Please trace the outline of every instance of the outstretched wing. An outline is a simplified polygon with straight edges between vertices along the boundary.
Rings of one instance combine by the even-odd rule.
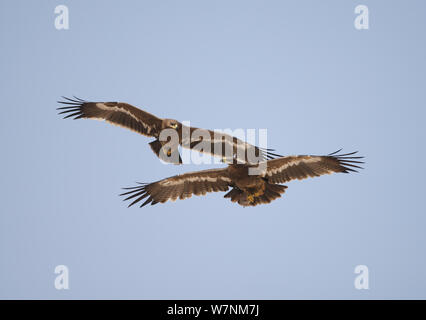
[[[364,157],[354,156],[357,152],[355,152],[344,154],[338,154],[340,150],[326,156],[313,156],[307,155],[291,156],[270,160],[267,163],[267,169],[264,175],[268,180],[269,182],[277,184],[287,182],[296,179],[301,180],[310,177],[314,177],[337,172],[341,172],[345,173],[358,171],[355,169],[363,169],[358,165],[364,163],[364,162],[358,160]]]
[[[146,136],[158,137],[161,129],[162,119],[158,118],[151,114],[126,103],[118,102],[88,102],[75,97],[72,99],[63,97],[64,101],[57,101],[65,106],[56,109],[61,110],[60,114],[65,114],[64,119],[74,117],[74,119],[78,119],[82,118],[104,120],[112,124],[120,126],[131,130]]]
[[[139,207],[143,207],[149,203],[153,205],[157,203],[163,203],[169,200],[183,199],[191,197],[193,194],[198,195],[204,195],[209,192],[227,191],[229,186],[232,182],[228,175],[228,171],[225,167],[224,169],[214,169],[188,173],[171,177],[149,184],[139,183],[140,185],[135,187],[125,188],[123,189],[131,190],[119,195],[128,197],[123,200],[129,200],[135,198],[129,207],[147,197],[149,198]]]
[[[205,153],[208,153],[214,156],[221,156],[225,163],[231,164],[236,162],[241,163],[256,164],[260,161],[266,161],[278,157],[282,157],[281,155],[273,153],[274,149],[268,149],[260,148],[228,134],[220,132],[205,129],[191,128],[191,142],[188,148]],[[182,144],[183,147],[188,147],[188,145]]]

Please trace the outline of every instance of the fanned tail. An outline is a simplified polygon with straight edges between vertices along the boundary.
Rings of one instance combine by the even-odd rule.
[[[232,202],[236,202],[240,205],[245,207],[246,206],[255,206],[259,204],[265,204],[269,203],[274,200],[281,197],[281,193],[282,195],[288,187],[284,185],[272,184],[266,182],[265,188],[262,195],[256,195],[250,194],[245,191],[239,189],[235,187],[230,191],[223,196],[226,198],[230,198]]]
[[[157,139],[149,143],[150,146],[153,152],[162,160],[168,163],[178,164],[182,164],[183,162],[180,155],[178,147],[170,152],[174,153],[177,152],[178,162],[174,161],[175,157],[175,155],[169,154],[171,155],[166,155],[161,142]]]

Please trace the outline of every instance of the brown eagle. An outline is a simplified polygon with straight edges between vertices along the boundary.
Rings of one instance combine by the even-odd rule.
[[[208,153],[215,156],[222,156],[222,160],[227,163],[232,163],[236,162],[237,156],[240,163],[247,163],[254,164],[258,161],[249,161],[251,155],[262,161],[281,156],[272,152],[274,149],[263,149],[250,144],[224,133],[219,134],[210,130],[191,127],[187,127],[178,121],[173,119],[162,119],[127,103],[121,102],[89,102],[75,97],[72,99],[65,97],[61,97],[66,101],[57,101],[65,107],[58,108],[60,114],[65,114],[64,119],[74,117],[73,119],[78,119],[82,118],[104,120],[112,124],[120,126],[131,130],[143,135],[156,138],[155,140],[149,143],[150,147],[158,157],[167,162],[178,164],[182,163],[178,148],[179,145],[185,148],[194,149],[198,151]],[[177,132],[179,139],[179,143],[165,148],[167,142],[171,140],[160,141],[160,135],[163,129],[172,129]],[[194,138],[195,133],[202,133],[202,137]],[[200,148],[201,142],[210,148]],[[231,153],[230,157],[223,156]],[[185,132],[189,134],[182,134]]]
[[[296,179],[301,180],[306,178],[339,172],[345,173],[356,172],[356,168],[361,168],[358,164],[365,163],[358,160],[364,157],[354,156],[357,152],[338,154],[340,150],[325,156],[303,155],[282,157],[266,161],[266,170],[257,175],[249,175],[249,168],[254,166],[247,164],[232,164],[225,168],[192,172],[167,178],[150,184],[141,183],[137,186],[123,189],[131,190],[119,195],[128,197],[123,200],[133,199],[129,207],[146,198],[140,207],[150,204],[164,203],[169,200],[184,199],[196,195],[204,195],[209,192],[227,191],[229,187],[233,188],[223,196],[242,206],[254,206],[268,203],[280,197],[287,187],[281,184]]]

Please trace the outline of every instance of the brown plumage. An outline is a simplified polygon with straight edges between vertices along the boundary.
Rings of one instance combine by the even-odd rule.
[[[184,199],[196,195],[204,195],[209,192],[227,191],[229,187],[233,187],[224,197],[243,206],[254,206],[268,203],[280,197],[285,192],[286,186],[280,184],[296,179],[300,180],[310,177],[314,177],[337,172],[347,173],[356,171],[363,162],[358,160],[364,157],[353,156],[357,153],[337,154],[340,150],[326,156],[314,156],[304,155],[283,157],[267,161],[265,170],[257,175],[249,175],[249,169],[255,167],[254,165],[232,164],[225,168],[200,171],[188,173],[171,177],[149,184],[140,183],[138,186],[124,189],[130,190],[120,195],[128,197],[123,200],[132,200],[129,206],[148,198],[140,205],[163,203],[169,200]]]
[[[183,163],[177,147],[180,145],[185,148],[193,149],[197,151],[208,153],[215,156],[219,155],[222,156],[226,155],[226,150],[231,150],[227,153],[233,154],[227,158],[223,157],[223,161],[231,164],[236,162],[236,156],[240,162],[253,164],[258,162],[248,160],[251,154],[260,158],[261,161],[281,156],[277,154],[272,153],[273,149],[264,149],[254,146],[239,139],[226,134],[218,134],[210,130],[191,127],[187,127],[178,121],[173,119],[162,119],[129,104],[121,102],[88,102],[75,97],[72,99],[63,97],[64,101],[57,101],[65,106],[56,108],[62,111],[58,114],[64,114],[64,119],[73,117],[73,119],[93,119],[104,120],[109,123],[129,129],[143,135],[157,138],[149,144],[154,153],[164,161],[179,164]],[[160,141],[160,134],[165,129],[171,129],[177,132],[179,139],[179,144],[165,148],[167,141]],[[202,146],[208,144],[210,149],[205,150]],[[199,133],[203,138],[199,137],[193,133]]]

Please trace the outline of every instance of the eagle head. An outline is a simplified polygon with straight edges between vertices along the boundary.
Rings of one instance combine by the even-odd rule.
[[[166,129],[169,128],[173,129],[177,129],[179,128],[181,124],[176,120],[172,119],[164,119],[162,123],[162,129]]]

